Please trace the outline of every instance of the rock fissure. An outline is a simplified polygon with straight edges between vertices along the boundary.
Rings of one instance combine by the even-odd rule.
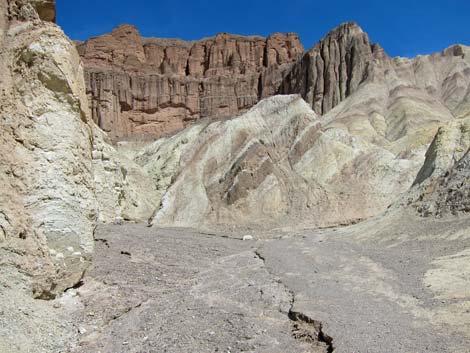
[[[281,284],[290,297],[289,308],[286,314],[288,318],[292,323],[292,336],[297,340],[311,344],[318,348],[319,344],[324,346],[327,353],[333,353],[335,349],[333,345],[333,338],[324,332],[322,322],[314,319],[301,312],[294,310],[295,304],[295,294],[285,283],[278,279],[277,283]],[[263,262],[263,267],[274,280],[274,273],[270,272],[266,264],[266,258],[261,253],[259,249],[255,249],[254,253],[257,258]]]

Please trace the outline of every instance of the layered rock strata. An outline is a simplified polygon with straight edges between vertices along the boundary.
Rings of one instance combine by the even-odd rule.
[[[413,59],[401,58],[390,58],[378,44],[373,44],[366,33],[356,23],[348,22],[335,29],[302,56],[285,76],[280,92],[287,94],[298,93],[303,97],[317,114],[326,114],[346,99],[367,86],[372,90],[379,90],[374,103],[384,105],[378,112],[383,115],[383,111],[394,107],[400,100],[427,104],[438,114],[458,117],[469,112],[470,108],[469,88],[470,84],[470,63],[468,46],[458,45],[450,47],[442,52],[431,55],[419,56]],[[391,99],[388,105],[382,101]]]
[[[405,191],[412,183],[423,161],[423,155],[404,153],[410,146],[405,144],[397,154],[376,145],[359,136],[352,135],[346,129],[322,122],[306,103],[298,96],[276,96],[264,100],[244,114],[229,120],[198,123],[171,137],[158,140],[144,149],[135,159],[152,178],[160,197],[160,206],[153,219],[153,224],[164,225],[195,226],[221,224],[248,224],[268,227],[297,224],[314,226],[353,222],[377,214],[386,208],[392,200]]]
[[[86,68],[87,89],[94,121],[114,139],[134,137],[158,137],[173,133],[204,117],[214,117],[233,116],[248,109],[258,102],[260,98],[276,94],[284,73],[304,50],[296,34],[274,34],[266,38],[256,36],[246,37],[222,33],[212,38],[191,42],[169,39],[142,38],[135,27],[124,24],[109,34],[91,39],[77,46]]]
[[[295,34],[275,34],[266,39],[259,37],[245,37],[221,34],[213,38],[195,42],[153,38],[143,39],[134,27],[126,25],[119,27],[111,33],[79,44],[78,48],[86,67],[87,89],[95,122],[107,132],[113,140],[129,138],[153,138],[172,134],[203,117],[217,118],[236,115],[250,108],[262,98],[277,94],[300,94],[318,115],[329,114],[339,120],[353,120],[379,139],[393,141],[398,140],[411,131],[434,122],[434,128],[428,130],[427,144],[441,123],[466,114],[470,111],[470,69],[468,48],[461,45],[452,46],[440,53],[410,59],[402,58],[390,58],[378,44],[373,44],[366,33],[355,23],[346,23],[333,30],[310,50],[302,54],[302,46]],[[340,109],[336,108],[351,96],[356,96]]]
[[[470,118],[454,120],[440,129],[427,152],[425,161],[415,181],[412,189],[406,199],[408,204],[422,216],[429,216],[464,215],[470,213]]]

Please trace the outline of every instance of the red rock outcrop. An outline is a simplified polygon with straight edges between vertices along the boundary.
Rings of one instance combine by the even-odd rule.
[[[277,33],[266,38],[255,36],[248,37],[222,33],[212,38],[191,42],[172,39],[142,38],[135,26],[123,25],[108,34],[91,39],[77,46],[86,68],[86,80],[94,121],[115,140],[134,136],[154,138],[180,130],[193,121],[201,118],[231,116],[250,108],[262,98],[277,93],[283,78],[283,74],[302,53],[303,48],[297,35],[292,33],[283,34]]]

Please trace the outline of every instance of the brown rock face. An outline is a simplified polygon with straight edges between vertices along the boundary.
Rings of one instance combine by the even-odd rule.
[[[372,74],[372,64],[374,60],[384,56],[383,51],[378,45],[372,45],[367,34],[355,23],[349,22],[342,25],[330,32],[324,39],[319,42],[310,50],[305,53],[300,61],[296,64],[285,78],[281,89],[281,93],[299,93],[312,107],[319,114],[326,113],[358,89],[360,84]]]
[[[276,93],[282,81],[283,74],[304,50],[296,34],[273,34],[267,38],[238,36],[223,33],[211,38],[193,42],[170,39],[142,38],[135,27],[124,24],[110,33],[77,45],[86,68],[86,80],[94,121],[115,140],[135,136],[152,138],[172,133],[185,127],[192,121],[206,117],[219,117],[235,115],[253,106],[260,98]]]

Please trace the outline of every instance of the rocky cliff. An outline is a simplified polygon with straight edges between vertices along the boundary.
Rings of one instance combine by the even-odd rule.
[[[285,73],[281,90],[300,94],[308,104],[302,107],[288,98],[276,97],[263,102],[245,114],[230,120],[197,124],[168,139],[159,140],[145,150],[137,161],[153,176],[156,187],[161,194],[161,206],[153,222],[159,224],[237,223],[270,224],[306,223],[313,225],[345,223],[379,214],[410,188],[415,180],[428,178],[426,169],[435,144],[431,144],[439,128],[470,116],[470,49],[462,45],[453,46],[439,53],[410,59],[388,57],[378,45],[371,44],[367,35],[355,23],[346,23],[331,32],[311,50],[307,52]],[[448,143],[441,154],[455,163]],[[468,141],[468,136],[463,134],[455,141]],[[305,118],[299,126],[299,115]]]
[[[55,13],[52,1],[39,1],[3,0],[1,10],[1,90],[0,94],[1,130],[1,153],[0,173],[2,188],[0,204],[0,244],[2,255],[2,271],[10,272],[16,268],[32,279],[31,288],[35,296],[43,298],[51,297],[78,282],[89,262],[92,250],[96,213],[91,157],[91,132],[92,128],[85,90],[83,68],[73,44],[53,22]]]
[[[362,119],[370,120],[370,128],[376,130],[380,138],[397,140],[406,135],[403,129],[412,130],[430,121],[439,123],[468,113],[470,105],[468,90],[470,66],[466,47],[457,45],[435,54],[412,59],[390,58],[380,46],[371,42],[368,36],[357,24],[350,22],[341,25],[330,32],[311,49],[305,53],[296,34],[275,34],[267,38],[237,36],[225,34],[195,42],[168,39],[142,38],[135,27],[125,25],[104,36],[93,38],[78,45],[86,70],[87,89],[94,121],[115,140],[125,138],[153,138],[173,134],[202,117],[217,118],[236,115],[247,110],[262,98],[277,94],[300,94],[318,115],[325,115],[335,108],[333,115],[348,119],[353,115],[362,114]],[[339,112],[341,103],[351,96],[357,97],[350,100],[356,103],[343,106],[343,112]],[[429,133],[428,140],[436,131],[437,125]],[[349,108],[359,105],[365,105],[354,110]]]
[[[93,124],[86,95],[83,67],[75,46],[53,22],[55,15],[54,1],[45,0],[1,0],[0,5],[0,145],[2,152],[0,156],[0,227],[1,279],[7,279],[19,271],[23,276],[25,289],[38,298],[51,298],[77,283],[90,263],[94,242],[93,236],[97,220],[112,221],[116,219],[147,220],[154,211],[154,189],[150,185],[148,177],[137,165],[116,153],[106,142],[106,136]]]
[[[327,113],[351,96],[356,96],[360,104],[370,104],[369,114],[378,113],[387,119],[387,115],[401,115],[400,119],[407,120],[406,125],[416,125],[426,118],[417,112],[411,112],[410,106],[415,103],[418,109],[429,110],[431,115],[445,119],[465,115],[470,111],[470,64],[468,47],[457,45],[450,47],[442,52],[431,55],[419,56],[413,59],[401,58],[390,58],[378,44],[371,43],[368,35],[355,23],[347,22],[333,30],[300,58],[285,76],[279,93],[290,94],[300,94],[309,104],[316,113],[323,115]],[[391,126],[387,132],[389,137],[394,138],[400,135],[402,126]],[[353,115],[357,109],[347,113]],[[397,105],[405,108],[396,109]],[[367,97],[361,93],[366,91]],[[401,109],[405,113],[396,112]],[[337,115],[337,111],[332,115]]]
[[[232,116],[245,111],[257,103],[259,99],[276,93],[281,82],[283,74],[304,50],[296,34],[273,34],[267,38],[238,36],[223,33],[212,38],[191,42],[169,39],[142,38],[135,27],[124,25],[107,34],[87,41],[77,46],[86,68],[86,84],[94,121],[114,139],[133,137],[158,137],[174,133],[200,118]]]
[[[372,77],[374,62],[386,57],[379,45],[372,45],[367,34],[355,23],[350,22],[344,24],[333,30],[310,50],[305,53],[286,76],[281,87],[281,93],[299,93],[312,107],[319,114],[324,114],[340,103],[358,89],[359,85]]]

